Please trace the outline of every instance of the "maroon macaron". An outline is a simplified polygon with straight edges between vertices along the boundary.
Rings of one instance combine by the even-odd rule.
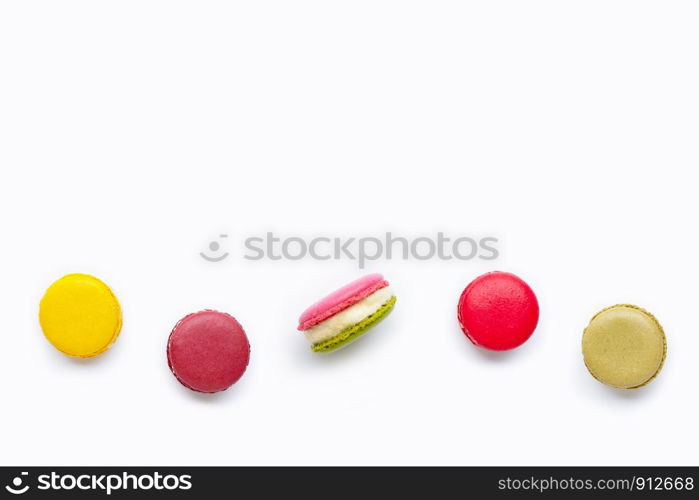
[[[238,381],[245,371],[249,362],[250,348],[248,339],[242,327],[235,318],[225,313],[211,310],[206,310],[186,316],[177,323],[169,337],[167,347],[168,364],[175,377],[186,387],[196,392],[213,393],[225,390]]]

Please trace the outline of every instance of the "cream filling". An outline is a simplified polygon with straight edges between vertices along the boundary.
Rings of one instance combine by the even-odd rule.
[[[367,297],[318,324],[303,333],[311,344],[323,342],[335,336],[347,328],[359,322],[379,310],[381,306],[393,297],[393,293],[389,285],[376,291]]]

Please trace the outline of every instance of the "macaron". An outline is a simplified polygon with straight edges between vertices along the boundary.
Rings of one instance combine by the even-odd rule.
[[[356,340],[386,317],[394,307],[396,298],[389,284],[381,274],[371,274],[358,279],[344,286],[307,308],[299,317],[298,330],[304,333],[314,352],[330,352],[341,348]]]
[[[537,326],[539,315],[539,306],[536,296],[528,284],[514,274],[496,271],[482,275],[474,280],[463,290],[458,303],[457,312],[458,320],[462,330],[469,340],[476,345],[490,350],[501,351],[512,349],[521,345],[529,339]]]
[[[66,355],[82,358],[90,358],[105,352],[118,337],[122,326],[122,314],[119,302],[108,286],[97,278],[86,274],[70,274],[59,279],[48,288],[40,302],[39,319],[40,325],[47,340],[57,349]]]
[[[603,309],[594,316],[583,333],[582,348],[585,365],[592,376],[602,383],[616,388],[633,389],[643,387],[655,378],[662,368],[667,352],[665,333],[661,325],[651,313],[635,305],[621,304]]]
[[[234,317],[226,313],[210,310],[205,310],[187,315],[176,324],[169,337],[167,345],[167,358],[170,369],[180,383],[193,391],[204,393],[214,393],[226,390],[240,379],[248,366],[250,355],[250,345],[244,329]]]

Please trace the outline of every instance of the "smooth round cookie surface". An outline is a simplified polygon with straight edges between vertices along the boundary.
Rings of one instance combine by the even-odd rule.
[[[538,301],[532,289],[521,279],[514,274],[496,271],[485,274],[472,281],[462,293],[458,305],[458,319],[463,332],[474,344],[488,349],[501,351],[516,348],[529,339],[537,326],[539,315]]]
[[[245,371],[249,361],[250,347],[247,336],[238,321],[228,314],[216,311],[207,310],[191,314],[180,320],[171,333],[168,341],[167,350],[168,364],[175,377],[186,387],[197,392],[213,393],[225,390],[238,381]]]
[[[582,347],[585,364],[592,375],[601,382],[612,387],[630,389],[641,387],[651,381],[659,372],[663,365],[666,354],[666,337],[660,324],[650,313],[636,306],[623,304],[610,307],[599,312],[592,319],[583,334]]]
[[[45,336],[58,350],[70,356],[86,358],[97,356],[108,349],[118,336],[122,325],[121,309],[118,301],[108,286],[93,276],[82,274],[70,274],[56,281],[48,288],[40,304],[39,321]]]

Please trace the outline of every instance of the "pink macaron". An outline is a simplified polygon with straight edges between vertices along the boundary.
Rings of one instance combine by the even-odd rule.
[[[314,352],[327,352],[336,350],[354,341],[388,315],[393,308],[396,298],[388,283],[381,274],[371,274],[358,279],[344,286],[307,308],[299,318],[298,330],[304,333]]]
[[[527,283],[517,276],[510,273],[495,271],[480,276],[474,280],[465,288],[460,297],[457,310],[459,324],[467,338],[477,345],[491,350],[502,351],[516,348],[528,340],[536,328],[539,317],[539,307],[536,295]]]

